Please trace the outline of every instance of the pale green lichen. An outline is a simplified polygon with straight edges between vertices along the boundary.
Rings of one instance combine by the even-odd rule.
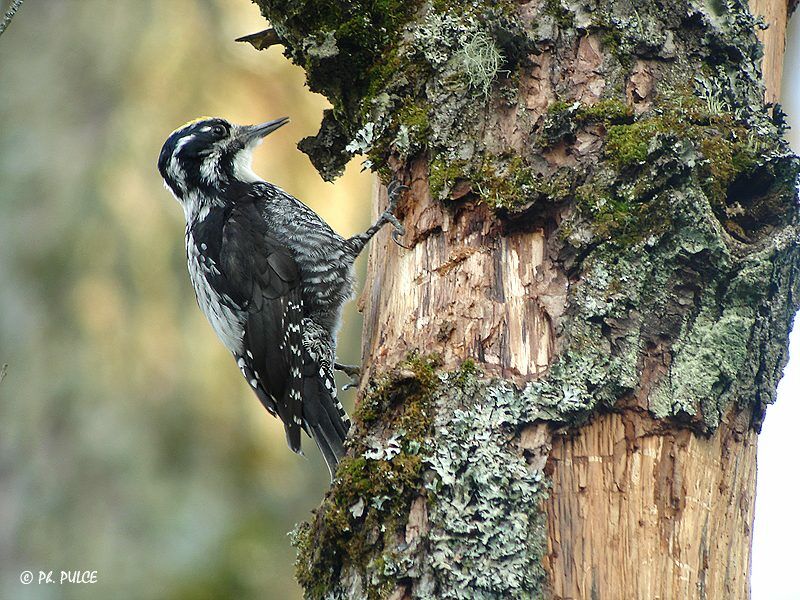
[[[704,422],[711,428],[717,427],[723,415],[720,403],[714,401],[736,382],[748,355],[747,345],[756,315],[753,309],[743,309],[737,308],[725,310],[721,316],[705,313],[699,314],[689,326],[685,337],[680,337],[673,347],[673,363],[670,370],[670,376],[650,397],[650,407],[655,416],[661,418],[682,413],[693,415],[701,408]]]
[[[505,599],[514,600],[538,597],[542,594],[545,575],[541,560],[546,550],[545,519],[540,506],[548,491],[544,473],[528,464],[522,451],[511,441],[520,424],[532,419],[536,407],[509,384],[501,381],[482,381],[473,376],[456,374],[443,377],[443,392],[436,397],[435,439],[425,462],[435,475],[426,487],[431,497],[428,508],[430,528],[426,561],[431,595],[421,594],[415,597],[440,598],[444,600]]]
[[[503,63],[503,55],[493,40],[485,32],[477,31],[458,52],[457,59],[461,64],[470,88],[477,91],[485,97],[489,96],[490,89]]]
[[[505,598],[512,600],[539,597],[545,577],[541,560],[547,547],[541,505],[548,488],[542,464],[530,465],[514,437],[522,425],[548,416],[529,392],[521,392],[506,382],[484,379],[473,361],[466,361],[456,372],[438,372],[432,360],[413,356],[375,384],[356,414],[355,452],[342,461],[334,486],[319,510],[314,527],[305,523],[293,533],[293,542],[298,549],[297,573],[309,599],[334,600],[357,597],[373,599],[386,598],[404,581],[414,580],[412,597],[461,600]],[[415,540],[404,541],[403,528],[412,497],[425,501],[427,519]]]
[[[716,221],[703,217],[713,211],[698,182],[691,179],[677,161],[673,171],[661,169],[677,188],[676,173],[686,174],[680,190],[672,189],[656,209],[667,213],[671,227],[653,229],[645,220],[625,246],[620,244],[619,232],[584,259],[582,280],[571,291],[562,340],[565,347],[546,378],[532,384],[542,398],[562,412],[566,408],[579,418],[599,406],[612,406],[619,398],[640,393],[639,376],[645,351],[655,353],[666,370],[649,393],[648,404],[655,417],[687,417],[692,426],[707,432],[718,427],[722,415],[732,407],[755,402],[754,424],[759,424],[764,404],[772,401],[778,370],[774,354],[765,365],[753,349],[769,346],[770,328],[783,332],[798,272],[798,246],[788,241],[800,234],[795,214],[794,223],[761,250],[746,254],[736,253]],[[772,181],[770,189],[762,190],[766,197],[792,198],[797,164],[788,156],[789,176]],[[779,282],[786,286],[781,296],[773,296],[769,288]],[[593,243],[592,233],[573,242],[581,246]]]

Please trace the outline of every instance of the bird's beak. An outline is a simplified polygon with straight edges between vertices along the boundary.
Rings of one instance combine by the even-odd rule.
[[[238,136],[242,141],[245,146],[259,143],[265,137],[285,124],[289,121],[289,117],[284,117],[256,125],[244,126]]]

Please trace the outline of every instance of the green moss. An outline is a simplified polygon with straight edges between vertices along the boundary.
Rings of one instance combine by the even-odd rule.
[[[546,0],[544,12],[554,17],[560,28],[567,29],[571,29],[574,25],[574,16],[572,12],[563,6],[561,0]]]
[[[441,155],[437,155],[429,161],[429,187],[432,196],[440,199],[451,190],[452,186],[460,179],[468,179],[469,177],[467,170],[469,162],[461,160],[448,160]]]
[[[426,400],[437,383],[436,370],[441,360],[436,356],[423,356],[413,353],[387,375],[372,383],[369,392],[359,401],[354,415],[356,423],[371,425],[383,418],[403,399],[403,412],[412,411],[415,417],[420,417]],[[412,437],[419,437],[427,427],[430,418],[419,419],[419,426],[412,429],[421,429]]]
[[[733,173],[739,173],[753,163],[754,158],[747,127],[730,113],[714,113],[704,108],[697,97],[692,96],[672,99],[656,108],[653,112],[627,124],[616,124],[609,127],[606,138],[605,151],[606,157],[616,166],[620,168],[639,165],[647,159],[651,145],[655,147],[654,138],[659,135],[688,142],[701,151],[706,150],[705,157],[711,164],[710,170],[730,180]],[[728,163],[733,170],[729,173],[726,166],[720,163]]]
[[[711,200],[717,203],[723,202],[729,186],[737,174],[737,167],[734,163],[733,159],[735,148],[735,143],[720,136],[715,136],[699,140],[699,147],[708,161],[708,172],[709,176],[704,183],[704,187]]]
[[[635,190],[630,194],[624,195],[614,188],[597,182],[584,184],[576,189],[575,197],[577,201],[579,212],[590,220],[592,229],[597,239],[610,241],[614,246],[621,248],[628,247],[646,238],[662,233],[668,229],[672,221],[668,207],[661,198],[649,197],[645,193],[637,194]]]
[[[745,136],[744,140],[727,138],[722,136],[712,136],[699,140],[699,146],[707,162],[704,171],[707,176],[703,182],[703,188],[716,208],[724,208],[729,186],[739,177],[752,171],[758,164],[759,154],[757,145],[751,142],[751,138],[742,131],[738,131],[739,136]]]
[[[633,112],[631,108],[621,101],[615,98],[603,99],[592,105],[587,105],[576,102],[568,103],[561,101],[556,101],[549,105],[547,110],[538,142],[539,147],[545,148],[552,146],[565,139],[573,139],[578,129],[590,124],[601,123],[608,127],[612,125],[632,122]]]
[[[612,125],[608,129],[605,141],[605,156],[613,167],[637,178],[635,185],[629,187],[633,194],[647,197],[654,188],[652,180],[655,175],[647,166],[666,154],[674,154],[677,161],[688,160],[689,155],[697,154],[697,159],[691,159],[692,172],[723,223],[739,237],[741,226],[726,217],[730,186],[739,179],[747,176],[759,165],[759,160],[769,153],[771,147],[765,143],[756,142],[745,124],[739,121],[730,113],[711,112],[698,98],[692,96],[674,99],[633,123]]]
[[[605,141],[605,148],[606,156],[615,167],[622,168],[640,165],[647,159],[650,144],[656,134],[665,132],[664,125],[659,118],[640,121],[629,125],[614,125],[608,129]]]
[[[375,550],[372,535],[382,544],[384,532],[390,536],[404,523],[411,501],[420,489],[423,463],[421,456],[400,452],[388,460],[373,460],[360,456],[343,458],[339,466],[336,481],[319,512],[313,531],[310,524],[303,524],[295,537],[298,554],[296,565],[296,578],[305,590],[308,598],[321,599],[338,579],[338,568],[350,566],[363,567]],[[371,590],[366,597],[372,600],[380,598],[379,590]]]
[[[541,182],[519,155],[513,155],[508,159],[489,157],[483,164],[480,170],[471,177],[476,183],[481,200],[493,209],[513,209],[521,206],[533,200]]]
[[[523,209],[537,201],[559,202],[568,198],[571,194],[574,184],[574,172],[566,167],[549,176],[538,175],[519,155],[514,155],[510,158],[490,156],[481,169],[474,177],[476,181],[481,200],[494,210],[501,209],[514,212]]]
[[[483,372],[473,359],[467,358],[463,362],[458,370],[451,376],[456,385],[462,388],[469,384],[474,382]]]
[[[430,107],[427,102],[411,102],[403,105],[398,114],[398,121],[400,125],[405,125],[409,130],[414,131],[416,135],[422,138],[426,138],[430,132],[430,126],[428,114]]]
[[[368,108],[370,104],[370,100],[385,90],[389,81],[399,72],[403,69],[409,67],[409,62],[399,51],[397,46],[393,46],[372,66],[368,74],[369,81],[366,93],[362,102],[362,115],[364,107]]]
[[[350,567],[365,572],[368,560],[376,554],[376,548],[390,548],[396,532],[404,526],[411,503],[421,491],[424,460],[421,450],[432,426],[432,396],[439,383],[437,372],[439,361],[435,356],[423,357],[414,353],[387,375],[372,383],[369,391],[359,404],[355,413],[354,434],[349,443],[354,450],[340,462],[334,483],[316,514],[314,526],[306,522],[297,529],[293,542],[297,549],[296,577],[306,591],[306,598],[322,599],[338,580],[340,569]],[[379,577],[367,585],[367,600],[379,600],[390,587]],[[373,438],[366,438],[367,426],[372,434],[379,430],[384,432],[386,447],[376,447]]]
[[[574,185],[574,172],[566,167],[548,177],[537,174],[519,154],[486,154],[478,167],[465,161],[454,161],[448,162],[439,156],[430,161],[429,183],[432,195],[441,199],[445,199],[459,181],[469,182],[471,191],[482,202],[494,210],[519,211],[538,201],[547,201],[556,202],[565,200],[572,192]]]
[[[577,118],[581,123],[596,122],[601,122],[607,124],[617,124],[631,121],[633,114],[631,107],[616,98],[607,98],[599,100],[596,104],[590,105],[582,105],[578,111]]]
[[[727,216],[730,187],[757,166],[759,156],[765,154],[766,147],[754,143],[745,126],[729,113],[712,113],[703,101],[695,96],[677,94],[664,98],[656,109],[634,120],[631,111],[622,103],[614,99],[604,100],[592,106],[558,105],[550,111],[552,115],[569,115],[570,121],[580,126],[589,122],[602,122],[606,128],[604,147],[606,166],[596,170],[576,189],[575,196],[580,214],[590,222],[593,235],[600,239],[609,240],[617,247],[624,247],[667,231],[673,223],[669,199],[658,192],[676,184],[673,177],[690,178],[701,187],[727,229],[742,238],[741,226]],[[568,222],[562,231],[568,239],[576,231]]]
[[[324,2],[320,0],[263,0],[258,2],[267,18],[281,24],[281,31],[288,35],[290,55],[306,69],[311,90],[324,92],[333,103],[335,109],[351,113],[356,109],[359,97],[365,94],[377,72],[383,70],[384,59],[391,59],[391,48],[395,45],[402,27],[410,19],[419,3],[396,0],[377,0],[346,2]],[[335,41],[336,52],[315,52],[315,40],[324,40],[329,48]]]
[[[422,3],[418,0],[404,2],[397,0],[365,0],[324,2],[320,0],[256,0],[264,15],[272,24],[285,44],[286,54],[306,71],[308,85],[311,90],[325,95],[333,106],[332,114],[335,127],[328,126],[317,138],[306,138],[302,148],[326,179],[331,180],[341,173],[349,155],[343,149],[364,123],[364,114],[373,98],[399,74],[407,73],[412,76],[412,65],[398,53],[402,30]],[[337,129],[336,144],[330,144],[332,129]]]
[[[387,126],[369,150],[368,157],[375,169],[382,174],[388,156],[393,153],[409,158],[418,155],[426,149],[431,132],[429,113],[430,108],[427,102],[421,101],[414,101],[406,97],[398,109],[391,115],[391,119]],[[392,177],[387,172],[388,180]]]
[[[603,48],[619,60],[622,65],[629,66],[632,61],[630,53],[623,51],[623,35],[618,29],[612,28],[603,28],[603,32],[601,36],[601,40]]]
[[[564,112],[571,108],[573,104],[558,100],[557,100],[549,104],[547,108],[547,114],[559,114]]]

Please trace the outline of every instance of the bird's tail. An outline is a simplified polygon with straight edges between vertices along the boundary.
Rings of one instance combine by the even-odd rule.
[[[319,366],[315,361],[307,361],[304,366],[303,381],[303,411],[304,429],[315,441],[323,456],[333,480],[338,463],[345,453],[344,444],[350,425],[350,421],[343,407],[336,397],[336,387],[332,369]]]

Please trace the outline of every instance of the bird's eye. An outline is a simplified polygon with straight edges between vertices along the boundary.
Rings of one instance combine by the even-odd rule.
[[[226,128],[222,125],[214,125],[212,129],[212,134],[220,138],[226,136],[227,132]]]

